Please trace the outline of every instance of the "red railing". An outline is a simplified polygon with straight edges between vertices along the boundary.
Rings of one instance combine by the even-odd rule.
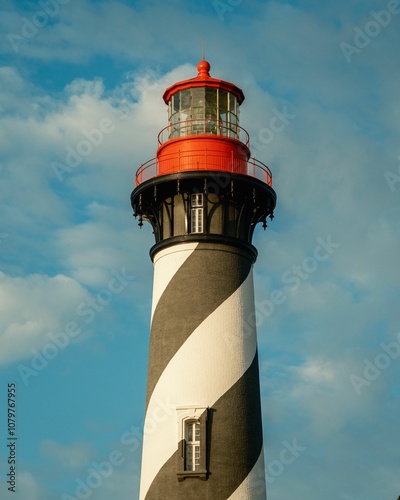
[[[136,172],[136,186],[146,181],[159,175],[159,164],[162,163],[162,175],[184,171],[213,170],[246,175],[250,176],[264,182],[272,187],[272,174],[268,166],[253,157],[248,160],[245,158],[234,156],[229,159],[204,152],[201,157],[201,161],[199,161],[199,154],[187,153],[185,155],[177,154],[171,155],[160,160],[153,158],[142,164]]]
[[[248,148],[250,140],[248,132],[243,128],[236,124],[221,120],[206,119],[194,119],[177,122],[169,125],[160,131],[158,137],[158,141],[160,145],[170,140],[193,135],[215,135],[238,140],[244,143]]]

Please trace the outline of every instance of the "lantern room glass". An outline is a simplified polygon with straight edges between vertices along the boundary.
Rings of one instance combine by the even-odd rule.
[[[238,116],[239,110],[236,96],[225,90],[217,88],[205,87],[195,87],[180,91],[173,95],[168,103],[169,115],[169,139],[190,135],[209,134],[220,135],[232,138],[238,138]]]

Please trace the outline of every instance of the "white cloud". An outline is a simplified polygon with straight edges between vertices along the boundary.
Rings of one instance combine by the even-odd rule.
[[[123,219],[125,214],[121,214],[121,211],[106,207],[102,207],[95,204],[89,208],[91,214],[96,214],[95,220],[66,228],[58,231],[56,243],[60,258],[69,271],[79,282],[96,287],[102,286],[110,279],[112,270],[126,268],[128,262],[132,268],[130,256],[134,242],[132,235],[134,227],[128,228],[126,223],[122,225],[119,219]]]
[[[57,470],[66,470],[68,474],[68,484],[62,494],[79,497],[79,492],[85,492],[95,500],[107,500],[111,497],[124,498],[134,495],[138,495],[140,468],[133,458],[120,450],[120,445],[113,448],[110,442],[110,451],[102,455],[96,454],[89,444],[85,442],[76,442],[72,444],[63,444],[50,440],[45,440],[40,445],[41,453],[52,462],[52,466]]]
[[[29,82],[23,79],[23,78],[16,68],[11,66],[0,67],[0,79],[2,86],[0,97],[0,116],[7,112],[14,112],[21,116],[25,116],[34,110],[32,105],[27,98],[27,94],[30,90]],[[2,147],[6,146],[6,142],[2,141]]]
[[[47,500],[47,495],[45,490],[37,481],[33,475],[29,472],[22,470],[17,472],[17,486],[15,494],[13,492],[12,497],[16,500]]]
[[[1,324],[0,347],[0,364],[5,365],[22,360],[32,355],[32,350],[41,348],[50,342],[49,333],[58,333],[65,330],[66,323],[77,319],[76,314],[76,307],[86,296],[84,289],[75,281],[63,275],[58,275],[51,277],[36,274],[24,277],[10,277],[1,272],[0,277],[0,318]]]
[[[11,86],[20,87],[25,100],[30,99],[30,107],[24,108],[24,115],[10,115],[10,108],[2,118],[6,160],[1,165],[6,174],[1,178],[7,215],[5,227],[9,236],[2,244],[2,250],[10,255],[20,254],[19,267],[8,266],[8,275],[2,275],[2,286],[7,298],[2,304],[6,312],[2,315],[1,362],[7,364],[29,357],[33,349],[39,350],[49,342],[49,332],[63,331],[67,322],[76,319],[76,308],[87,297],[86,286],[98,289],[107,285],[113,277],[113,271],[121,272],[124,268],[129,276],[135,275],[136,285],[131,293],[136,307],[149,302],[151,281],[146,278],[151,266],[147,250],[153,244],[150,229],[144,230],[138,239],[137,226],[132,216],[129,200],[130,193],[134,186],[134,173],[139,164],[155,153],[157,132],[167,121],[167,109],[160,96],[160,88],[168,85],[189,71],[185,66],[157,79],[146,73],[139,78],[132,73],[124,85],[106,93],[101,80],[76,80],[66,87],[64,98],[46,97],[36,89],[25,83],[17,70],[9,68],[5,73]],[[52,167],[52,161],[65,162],[66,146],[76,149],[80,142],[86,140],[85,131],[90,134],[104,119],[115,125],[115,129],[101,141],[76,169],[66,174],[64,182],[59,182]],[[76,221],[75,210],[80,210],[85,221]],[[134,274],[131,270],[138,261],[143,262]],[[148,248],[132,256],[138,246]],[[149,290],[148,298],[139,293],[145,288]],[[26,257],[26,247],[30,248],[29,261]],[[2,95],[7,103],[7,88]],[[132,137],[137,143],[132,149]],[[59,272],[52,278],[54,268]],[[48,274],[42,273],[48,267]]]
[[[121,499],[139,495],[139,491],[140,469],[137,463],[133,463],[127,460],[124,464],[117,468],[115,468],[113,474],[108,478],[104,480],[101,488],[93,492],[93,500],[108,500],[113,497],[122,498]]]
[[[2,20],[2,31],[6,33],[2,45],[3,52],[20,55],[47,62],[55,60],[71,63],[88,63],[94,55],[103,55],[128,61],[136,60],[147,61],[151,58],[161,60],[171,52],[172,48],[180,53],[184,52],[183,39],[190,39],[194,30],[201,30],[203,17],[189,10],[184,2],[174,1],[175,5],[159,3],[147,4],[143,6],[134,6],[121,2],[93,3],[87,0],[82,0],[78,3],[71,1],[60,7],[59,12],[39,29],[31,26],[34,15],[42,10],[40,7],[31,8],[29,12],[23,12],[15,5],[14,12],[7,14]],[[208,23],[220,29],[224,28],[216,16],[208,18]],[[162,44],[157,41],[162,30],[164,39]],[[201,38],[198,39],[198,52],[200,52]],[[165,19],[168,19],[168,30],[165,30]],[[13,43],[13,36],[22,38]],[[173,9],[175,15],[170,15]],[[103,36],[99,38],[99,31]],[[25,33],[31,33],[26,37]]]
[[[40,446],[42,453],[49,458],[57,462],[59,466],[65,469],[74,469],[87,466],[93,454],[90,446],[86,443],[79,442],[69,445],[65,445],[52,440],[44,440]]]

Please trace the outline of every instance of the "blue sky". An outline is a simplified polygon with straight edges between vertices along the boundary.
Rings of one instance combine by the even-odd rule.
[[[399,274],[400,113],[399,96],[400,1],[274,1],[228,0],[200,2],[49,0],[38,2],[3,0],[1,16],[0,119],[1,258],[0,289],[0,497],[16,500],[53,500],[85,497],[92,500],[135,499],[138,493],[153,268],[147,253],[152,243],[150,227],[139,229],[132,216],[129,199],[138,165],[155,155],[158,131],[166,125],[167,111],[161,97],[165,88],[177,81],[195,76],[203,37],[212,76],[235,82],[246,94],[239,119],[251,136],[252,154],[271,168],[278,197],[276,216],[265,233],[259,227],[254,239],[260,255],[254,269],[260,358],[268,500],[296,498],[303,500],[396,500],[400,493],[398,442],[400,335],[399,308]],[[7,493],[7,386],[17,383],[17,494]],[[288,445],[297,447],[290,465],[279,458]],[[106,462],[114,464],[101,475],[92,471]]]

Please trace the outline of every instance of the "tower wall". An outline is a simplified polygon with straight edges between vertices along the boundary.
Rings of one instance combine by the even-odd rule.
[[[252,269],[254,254],[237,246],[210,242],[190,242],[176,244],[160,250],[154,255],[154,280],[150,348],[140,500],[165,499],[175,500],[195,498],[215,500],[237,499],[265,500],[265,488],[260,394],[256,333],[254,325],[254,295]],[[200,416],[203,427],[200,470],[187,473],[183,470],[185,449],[181,415],[191,411]]]

